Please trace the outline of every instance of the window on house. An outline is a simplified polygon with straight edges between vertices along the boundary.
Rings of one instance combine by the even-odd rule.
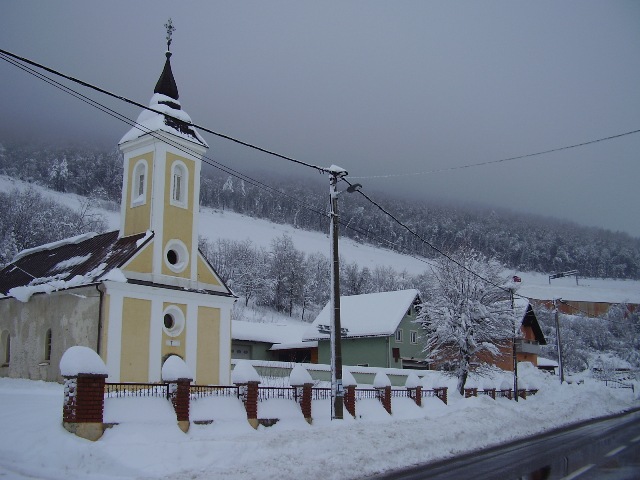
[[[0,333],[0,366],[8,366],[10,362],[10,338],[9,333],[6,329]]]
[[[51,360],[52,342],[52,330],[48,329],[45,336],[45,356],[44,360],[48,362]]]
[[[179,206],[183,208],[187,208],[187,185],[188,175],[186,167],[182,162],[174,162],[172,167],[171,190],[171,197],[170,202],[172,205]]]
[[[416,331],[410,331],[410,343],[413,344],[417,344],[418,342],[418,332]]]
[[[146,203],[147,163],[145,160],[139,160],[136,164],[133,171],[131,200],[132,206],[138,206]]]
[[[395,333],[395,341],[400,343],[401,342],[403,341],[403,330],[399,328]]]

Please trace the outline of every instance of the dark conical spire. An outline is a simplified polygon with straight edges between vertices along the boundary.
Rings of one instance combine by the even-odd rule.
[[[164,67],[160,77],[153,92],[165,95],[177,101],[179,97],[178,89],[171,69],[170,58],[172,53],[168,51],[166,53],[166,59]]]

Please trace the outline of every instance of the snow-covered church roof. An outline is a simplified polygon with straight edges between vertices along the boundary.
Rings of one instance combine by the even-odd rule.
[[[183,110],[178,100],[179,96],[177,85],[173,76],[170,63],[171,52],[167,51],[165,64],[163,70],[154,90],[154,94],[149,102],[149,108],[154,110],[143,110],[136,121],[136,125],[125,134],[118,143],[122,144],[136,139],[152,132],[166,132],[188,140],[208,148],[208,145],[193,126],[190,116]]]
[[[384,292],[340,297],[340,312],[341,328],[345,330],[343,337],[387,336],[393,335],[409,308],[419,296],[418,290],[410,289],[398,291]],[[328,339],[329,335],[328,331],[330,324],[330,303],[327,304],[306,331],[303,340]]]
[[[118,269],[149,241],[154,236],[151,231],[118,239],[118,230],[101,234],[85,234],[20,252],[11,263],[0,271],[0,295],[10,296],[26,302],[34,293],[45,293],[94,283],[105,280],[126,281],[126,277]]]

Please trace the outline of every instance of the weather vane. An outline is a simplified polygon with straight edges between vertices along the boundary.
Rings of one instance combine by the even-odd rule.
[[[170,46],[172,42],[172,34],[177,29],[173,26],[171,17],[168,21],[168,22],[163,25],[166,29],[167,35],[166,34],[167,46],[167,51],[171,50],[170,49]]]

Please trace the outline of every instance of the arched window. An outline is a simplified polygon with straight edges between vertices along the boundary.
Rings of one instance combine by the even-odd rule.
[[[0,334],[0,366],[8,366],[10,362],[10,338],[8,330],[3,330]]]
[[[148,168],[146,160],[142,159],[135,164],[133,171],[131,190],[131,206],[138,206],[146,203],[148,177],[147,172]]]
[[[45,356],[44,360],[48,362],[51,360],[52,342],[52,330],[48,329],[45,336]]]
[[[171,187],[171,195],[170,204],[184,208],[187,208],[188,202],[188,171],[185,164],[181,161],[177,161],[172,164]]]

